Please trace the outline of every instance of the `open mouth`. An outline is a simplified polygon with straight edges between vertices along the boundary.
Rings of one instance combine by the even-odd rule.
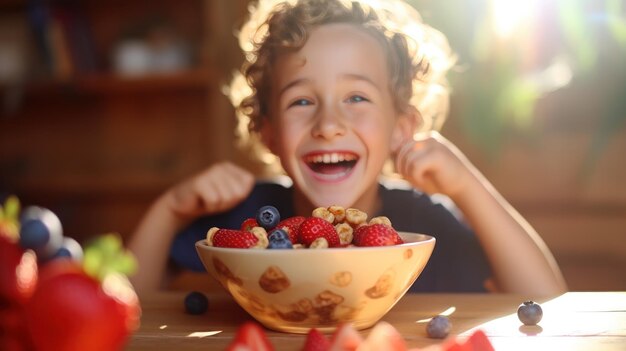
[[[316,152],[305,155],[303,160],[319,179],[330,181],[339,180],[348,176],[358,162],[359,158],[355,153],[349,152]]]

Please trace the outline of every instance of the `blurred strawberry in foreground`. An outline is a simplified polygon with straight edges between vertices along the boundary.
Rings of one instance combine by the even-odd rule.
[[[83,265],[74,260],[56,259],[45,264],[40,272],[39,283],[36,290],[26,306],[26,318],[32,342],[37,350],[119,350],[123,348],[129,336],[139,326],[140,309],[137,295],[125,275],[134,270],[135,262],[133,257],[122,250],[121,240],[117,236],[110,234],[98,238],[85,250]]]
[[[37,262],[35,254],[29,250],[25,251],[15,242],[11,242],[5,237],[0,236],[0,300],[4,303],[12,303],[21,304],[25,303],[32,294],[36,286],[37,280]]]
[[[37,281],[37,267],[36,256],[32,251],[23,249],[19,244],[19,222],[18,218],[20,205],[17,197],[9,197],[5,202],[4,206],[0,206],[0,304],[23,304],[32,294],[35,288]]]
[[[248,321],[239,327],[233,340],[226,350],[229,351],[273,351],[274,347],[270,342],[263,328],[255,322]]]
[[[80,244],[72,238],[64,237],[60,220],[53,212],[45,208],[33,206],[27,207],[20,213],[20,204],[16,196],[10,196],[0,208],[0,350],[121,350],[130,335],[139,325],[140,309],[137,296],[126,276],[135,270],[136,263],[133,256],[123,249],[121,240],[117,235],[111,234],[98,237],[84,252]]]
[[[329,339],[315,328],[310,330],[305,339],[302,351],[495,351],[488,338],[482,330],[476,330],[464,341],[457,338],[449,338],[440,344],[436,344],[422,348],[408,348],[404,339],[397,329],[385,321],[379,321],[371,330],[365,339],[349,322],[338,326]],[[234,339],[226,351],[265,351],[274,350],[274,346],[269,341],[263,328],[255,322],[247,322],[239,327]]]

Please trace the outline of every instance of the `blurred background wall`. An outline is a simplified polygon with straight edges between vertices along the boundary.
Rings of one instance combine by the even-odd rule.
[[[117,232],[127,237],[150,202],[170,185],[216,161],[230,159],[258,173],[261,169],[232,145],[235,122],[232,108],[221,90],[241,61],[234,34],[246,15],[247,1],[175,0],[0,0],[0,197],[15,193],[25,205],[44,205],[59,215],[67,235],[82,241],[104,232]],[[456,0],[452,1],[410,0],[428,22],[446,33],[459,61],[450,78],[453,89],[451,114],[441,133],[456,143],[514,206],[533,224],[553,251],[572,290],[626,290],[626,126],[626,7],[621,0]]]

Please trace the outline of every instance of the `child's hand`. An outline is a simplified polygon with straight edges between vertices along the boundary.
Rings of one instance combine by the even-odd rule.
[[[452,198],[463,191],[471,178],[473,166],[467,159],[452,143],[436,132],[429,132],[408,141],[399,147],[395,155],[396,170],[415,187],[429,194],[438,193],[444,194]]]
[[[237,205],[249,195],[254,185],[255,179],[250,172],[230,162],[221,162],[211,166],[198,174],[177,185],[168,192],[166,197],[172,211],[181,217],[188,218],[206,214],[214,214],[226,211]]]

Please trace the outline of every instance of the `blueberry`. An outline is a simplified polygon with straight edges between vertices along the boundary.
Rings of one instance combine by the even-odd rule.
[[[207,297],[201,292],[193,291],[186,296],[184,302],[186,312],[193,315],[197,315],[204,314],[208,309],[209,302]]]
[[[275,229],[268,235],[268,239],[269,241],[278,240],[290,240],[289,237],[288,233],[283,229]]]
[[[50,259],[63,258],[68,258],[75,261],[82,261],[83,257],[83,251],[81,245],[77,241],[73,239],[68,237],[64,237],[62,245],[57,251]]]
[[[275,229],[268,235],[268,239],[269,243],[267,249],[292,249],[293,247],[288,234],[285,230],[281,229]]]
[[[51,211],[45,208],[31,206],[24,209],[20,221],[20,245],[26,249],[31,249],[35,251],[39,259],[44,260],[51,257],[61,248],[63,240],[63,236],[61,223],[58,217]]]
[[[270,241],[268,245],[267,249],[291,249],[294,247],[293,246],[290,240],[286,239],[280,239],[278,240]]]
[[[541,306],[533,301],[528,300],[530,301],[526,301],[519,305],[517,312],[518,317],[521,322],[526,325],[535,325],[539,323],[542,319],[543,313]]]
[[[428,337],[433,338],[443,339],[443,338],[447,337],[450,332],[451,328],[451,324],[449,320],[446,316],[441,315],[437,315],[430,320],[427,325],[426,329]]]
[[[267,205],[269,206],[264,206],[260,208],[257,212],[256,217],[257,223],[262,227],[267,230],[274,228],[280,221],[280,215],[278,210],[275,207]]]

